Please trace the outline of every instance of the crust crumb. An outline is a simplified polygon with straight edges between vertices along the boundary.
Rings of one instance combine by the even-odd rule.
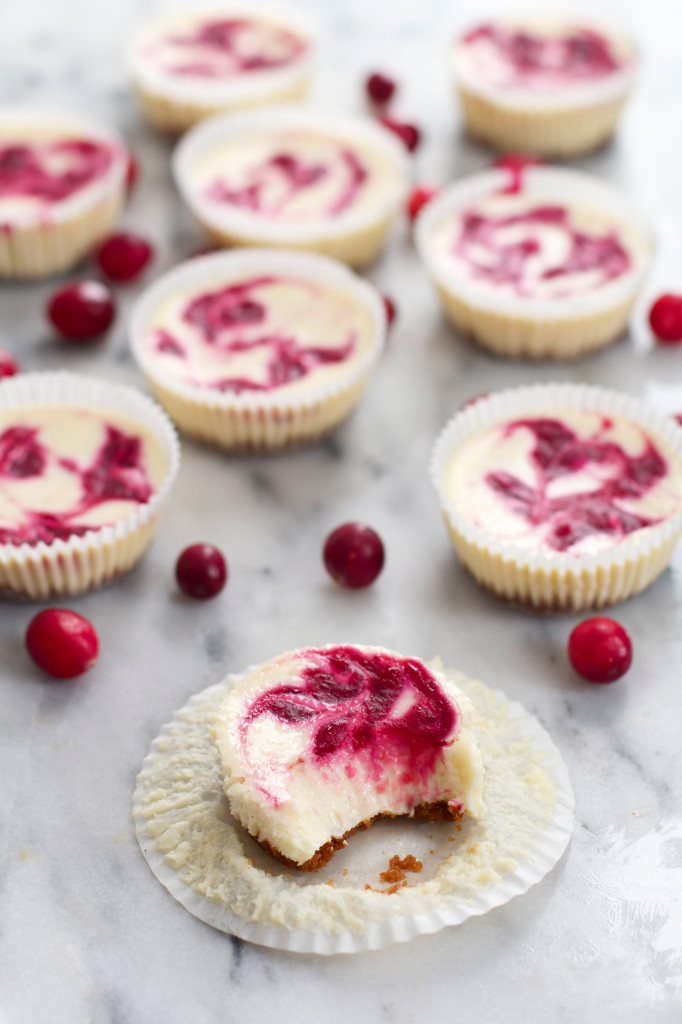
[[[413,855],[409,854],[405,858],[401,859],[398,855],[394,855],[389,862],[389,868],[380,874],[381,881],[391,884],[405,881],[405,871],[409,871],[417,873],[421,872],[423,866],[422,862],[418,861]]]

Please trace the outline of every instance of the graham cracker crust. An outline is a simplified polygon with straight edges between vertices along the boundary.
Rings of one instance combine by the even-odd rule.
[[[326,865],[334,856],[336,852],[346,846],[348,837],[358,831],[370,828],[374,821],[382,817],[406,817],[422,819],[432,822],[446,820],[459,821],[462,817],[462,810],[449,805],[446,800],[416,805],[411,812],[401,815],[383,812],[361,822],[339,837],[333,837],[319,848],[308,860],[300,864],[288,858],[270,844],[267,840],[253,837],[264,850],[287,867],[308,872],[316,872]]]

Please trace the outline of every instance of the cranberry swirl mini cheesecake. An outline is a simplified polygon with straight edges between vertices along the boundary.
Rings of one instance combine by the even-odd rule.
[[[174,431],[166,416],[147,398],[132,390],[69,374],[26,374],[0,383],[0,595],[37,599],[78,594],[104,583],[132,567],[152,540],[179,464],[179,449]]]
[[[636,57],[632,43],[619,32],[589,23],[582,18],[541,15],[506,18],[473,26],[456,40],[452,53],[452,65],[468,131],[475,137],[502,149],[552,156],[571,156],[594,149],[612,136],[634,75]]]
[[[320,256],[262,250],[214,254],[190,260],[156,282],[140,299],[132,320],[131,335],[134,356],[162,404],[183,431],[202,440],[227,448],[273,448],[318,438],[340,423],[358,403],[385,343],[386,315],[377,291],[342,265]]]
[[[342,847],[350,833],[371,823],[376,817],[405,815],[456,820],[467,814],[477,819],[482,813],[483,764],[471,723],[472,711],[468,700],[448,677],[419,661],[380,648],[347,645],[297,650],[280,656],[236,678],[216,717],[213,730],[222,763],[225,790],[233,814],[254,838],[279,860],[306,871],[317,871]]]
[[[417,221],[416,236],[420,257],[437,288],[446,314],[456,328],[501,356],[538,358],[573,358],[608,344],[622,334],[651,258],[652,247],[648,231],[625,197],[608,185],[579,172],[545,167],[527,167],[520,172],[503,169],[487,171],[455,184],[427,205]]]
[[[360,268],[376,258],[400,209],[406,189],[407,160],[404,148],[388,130],[370,120],[292,107],[278,107],[243,115],[212,118],[193,128],[178,145],[173,162],[176,183],[185,202],[210,237],[221,245],[256,245],[313,250]]]
[[[145,115],[153,126],[165,131],[181,132],[208,115],[268,103],[303,99],[309,84],[314,46],[314,35],[310,25],[300,14],[276,5],[238,3],[185,11],[165,16],[146,25],[135,36],[131,49],[131,64],[135,87]]]
[[[647,587],[666,567],[682,528],[682,430],[671,417],[662,416],[636,399],[586,385],[552,384],[515,389],[479,399],[456,415],[438,439],[432,462],[432,476],[455,551],[478,581],[502,597],[536,607],[578,610],[620,602]]]
[[[14,278],[36,278],[68,270],[87,254],[114,224],[124,200],[128,153],[114,133],[72,115],[5,107],[0,112],[0,276]]]

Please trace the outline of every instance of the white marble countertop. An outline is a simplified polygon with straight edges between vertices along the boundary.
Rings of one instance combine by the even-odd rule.
[[[474,585],[452,554],[425,470],[436,432],[466,397],[503,386],[548,379],[592,381],[644,396],[668,411],[682,411],[682,351],[651,350],[641,309],[630,336],[600,354],[571,365],[504,363],[477,350],[446,327],[404,228],[369,276],[397,299],[400,312],[387,354],[358,413],[328,441],[275,458],[230,458],[185,441],[180,482],[157,541],[139,568],[113,586],[71,604],[97,625],[102,653],[95,670],[71,684],[50,684],[28,660],[22,641],[33,607],[0,605],[0,1023],[14,1024],[212,1024],[236,1021],[412,1022],[462,1019],[510,1024],[678,1021],[682,1013],[682,777],[680,766],[682,630],[682,549],[658,583],[614,613],[631,633],[636,656],[629,675],[609,688],[583,684],[566,665],[565,644],[576,617],[537,617],[503,605]],[[577,797],[577,824],[571,847],[557,868],[527,895],[486,916],[405,945],[356,957],[318,958],[279,953],[232,940],[191,917],[156,881],[139,852],[131,820],[132,785],[153,736],[188,696],[227,673],[292,647],[347,640],[383,645],[423,657],[435,655],[519,699],[550,730],[568,765]],[[0,94],[4,101],[20,100],[85,110],[117,124],[138,156],[143,174],[123,221],[153,239],[158,249],[155,274],[201,244],[170,183],[168,143],[143,126],[126,83],[122,53],[133,26],[162,5],[145,0],[98,5],[75,0],[0,5]],[[481,14],[479,3],[438,0],[300,0],[324,29],[318,98],[348,110],[360,107],[362,76],[375,66],[395,72],[402,86],[396,110],[424,127],[415,177],[443,181],[487,165],[490,153],[463,140],[441,57],[450,30]],[[682,51],[677,0],[592,0],[588,9],[630,27],[642,49],[643,69],[616,142],[578,165],[624,186],[653,225],[659,255],[642,304],[662,288],[682,287]],[[0,288],[0,344],[15,351],[26,369],[65,367],[142,386],[126,348],[126,312],[140,287],[120,289],[120,314],[107,340],[73,349],[52,339],[41,312],[53,282]],[[327,580],[321,566],[321,545],[330,528],[353,517],[371,523],[385,539],[388,565],[367,592],[344,592]],[[198,539],[218,542],[231,562],[226,591],[213,602],[192,603],[176,593],[172,568],[180,548]]]

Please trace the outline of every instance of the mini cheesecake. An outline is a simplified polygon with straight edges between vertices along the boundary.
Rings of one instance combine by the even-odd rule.
[[[452,52],[452,66],[467,128],[472,135],[500,149],[549,156],[571,156],[594,149],[612,136],[632,80],[636,62],[633,45],[619,32],[597,26],[580,18],[535,15],[506,18],[473,26],[456,40]]]
[[[541,608],[582,608],[618,602],[646,587],[666,566],[682,527],[682,431],[671,418],[659,416],[638,401],[600,389],[571,385],[544,385],[504,392],[475,401],[454,418],[439,438],[431,468],[444,516],[457,554],[480,582],[505,598]]]
[[[406,189],[406,156],[399,142],[384,127],[367,120],[290,107],[279,107],[246,115],[210,119],[190,131],[180,144],[174,158],[174,172],[181,195],[209,236],[221,245],[258,245],[313,250],[360,268],[376,258],[399,211]]]
[[[439,292],[447,316],[457,328],[500,355],[540,358],[572,358],[610,343],[625,330],[632,307],[651,257],[651,244],[647,230],[621,194],[601,182],[573,171],[528,166],[521,171],[501,169],[486,172],[455,184],[427,205],[417,222],[417,242],[420,255]]]
[[[69,374],[26,374],[0,384],[0,593],[20,597],[43,598],[55,595],[76,594],[103,583],[131,567],[151,542],[177,468],[178,452],[175,435],[165,416],[144,395]]]
[[[115,134],[74,116],[6,107],[0,113],[0,276],[15,278],[34,278],[68,270],[87,254],[112,227],[123,203],[127,165],[127,152]]]
[[[450,679],[413,658],[406,658],[380,648],[345,645],[297,650],[280,656],[236,679],[218,711],[213,730],[222,763],[225,790],[233,814],[259,843],[281,861],[309,872],[321,868],[346,842],[346,836],[381,816],[410,816],[456,820],[467,814],[475,818],[482,816],[483,763],[471,725],[472,711],[468,700]]]
[[[336,426],[358,402],[385,342],[386,320],[382,302],[374,289],[340,264],[315,255],[257,250],[215,254],[189,261],[155,283],[141,299],[132,321],[133,354],[163,405],[184,432],[223,447],[271,448],[316,438]]]
[[[275,5],[235,3],[197,10],[186,10],[156,19],[143,27],[134,37],[130,58],[134,83],[145,115],[153,126],[164,131],[181,132],[203,118],[215,113],[239,110],[256,105],[302,99],[309,85],[314,47],[314,34],[309,23],[296,12]]]

